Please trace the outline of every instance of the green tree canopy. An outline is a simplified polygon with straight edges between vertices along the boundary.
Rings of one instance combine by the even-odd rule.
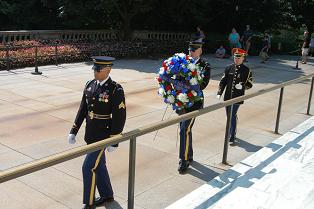
[[[203,30],[210,32],[216,32],[229,33],[232,27],[236,27],[238,31],[242,32],[246,24],[252,25],[253,30],[260,31],[275,28],[293,28],[297,29],[305,24],[309,30],[313,32],[314,22],[314,0],[230,0],[226,1],[216,0],[183,0],[179,1],[171,0],[30,0],[26,1],[20,0],[0,0],[0,20],[1,18],[0,30],[62,29],[114,29],[121,30],[123,38],[128,39],[133,29],[139,29],[173,31],[195,31],[195,27],[198,25],[202,26]]]

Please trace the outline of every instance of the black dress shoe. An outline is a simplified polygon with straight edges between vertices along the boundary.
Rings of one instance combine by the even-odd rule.
[[[235,136],[231,136],[229,140],[230,143],[234,143],[236,138]]]
[[[114,197],[97,197],[94,202],[94,205],[97,206],[103,205],[105,202],[110,202],[114,201]]]
[[[181,160],[180,159],[179,164],[178,170],[180,174],[186,171],[189,166],[189,161],[185,160]]]
[[[83,208],[81,209],[95,209],[95,207],[96,206],[92,205],[85,204]]]

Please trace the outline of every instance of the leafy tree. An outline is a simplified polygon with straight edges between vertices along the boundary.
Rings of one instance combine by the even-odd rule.
[[[152,2],[155,0],[103,0],[104,4],[108,5],[107,6],[105,11],[112,16],[116,15],[117,12],[119,15],[119,24],[122,28],[123,34],[123,39],[128,41],[131,37],[132,21],[136,15],[142,14],[144,13],[152,10]]]
[[[313,32],[314,28],[314,0],[281,0],[282,7],[284,8],[285,13],[285,17],[287,21],[286,23],[292,26],[296,27],[300,27],[304,25],[305,25],[310,32]]]
[[[29,1],[18,0],[2,1],[0,3],[0,12],[1,22],[0,26],[1,30],[9,30],[42,29],[50,29],[55,28],[57,24],[57,20],[55,17],[55,13],[54,9],[45,7],[41,0],[27,0]]]

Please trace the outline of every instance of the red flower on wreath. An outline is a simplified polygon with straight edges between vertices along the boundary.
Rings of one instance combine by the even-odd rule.
[[[196,70],[195,72],[194,70],[192,73],[192,76],[196,76],[197,74]]]
[[[162,79],[159,77],[157,78],[158,82],[162,82]]]
[[[187,95],[189,98],[193,97],[193,95],[190,91]]]
[[[166,91],[167,91],[171,90],[171,86],[169,85],[166,86]]]
[[[183,105],[182,104],[179,100],[179,102],[177,102],[177,106],[179,107]]]

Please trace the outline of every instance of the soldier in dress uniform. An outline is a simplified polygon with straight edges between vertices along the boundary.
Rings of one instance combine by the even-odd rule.
[[[125,124],[126,116],[125,98],[123,89],[121,85],[112,80],[109,76],[113,62],[115,59],[111,57],[97,56],[92,58],[94,63],[93,67],[95,79],[87,82],[85,86],[81,102],[75,121],[68,137],[69,143],[73,144],[76,142],[75,137],[79,130],[85,118],[86,124],[84,140],[89,144],[100,141],[121,133]],[[87,154],[82,167],[83,174],[84,192],[83,199],[84,209],[92,209],[106,202],[113,201],[114,199],[112,188],[106,165],[105,149],[112,151],[119,145],[117,144],[108,147],[104,149],[93,152]],[[96,185],[100,195],[101,196],[95,199],[95,189]]]
[[[193,118],[180,122],[180,140],[179,161],[179,165],[178,169],[179,173],[185,172],[189,166],[189,163],[193,161],[192,134],[192,129],[195,119]],[[189,42],[189,54],[194,60],[196,65],[199,65],[202,69],[204,76],[202,83],[200,85],[201,90],[205,89],[209,82],[210,78],[210,65],[201,58],[202,51],[202,47],[204,43],[201,38],[196,38]],[[176,110],[177,114],[182,115],[182,114],[190,112],[203,108],[204,100],[196,101],[193,106],[180,110]]]
[[[250,69],[246,66],[243,63],[245,56],[248,53],[244,50],[239,48],[233,48],[234,59],[234,63],[226,67],[224,74],[219,84],[219,90],[218,88],[217,98],[219,99],[224,91],[225,89],[224,99],[225,101],[234,98],[245,95],[245,90],[252,88],[253,85],[252,80],[252,73]],[[236,138],[237,116],[237,112],[240,105],[244,103],[243,101],[237,103],[233,105],[231,116],[231,123],[229,141],[233,143]],[[228,116],[231,106],[226,107],[227,116]]]

